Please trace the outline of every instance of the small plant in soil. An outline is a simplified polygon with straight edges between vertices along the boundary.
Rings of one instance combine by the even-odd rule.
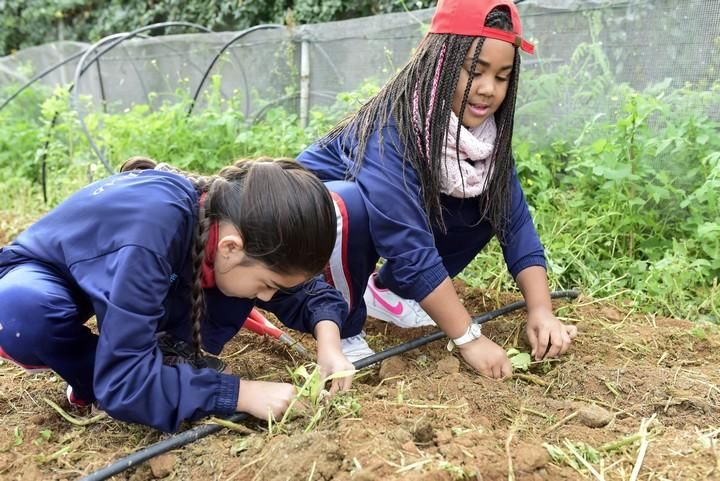
[[[513,370],[528,371],[532,361],[531,357],[529,353],[520,351],[515,348],[511,348],[507,350],[507,354],[512,364]]]
[[[293,370],[289,369],[289,373],[293,383],[296,387],[298,394],[292,402],[280,421],[273,425],[270,420],[269,433],[276,434],[287,431],[286,426],[290,420],[301,419],[305,426],[303,431],[308,432],[318,426],[324,418],[329,417],[335,418],[350,416],[355,417],[359,416],[360,404],[350,392],[341,392],[330,396],[328,391],[324,389],[325,383],[334,379],[347,376],[349,372],[337,372],[322,380],[319,366],[313,363],[299,366]]]

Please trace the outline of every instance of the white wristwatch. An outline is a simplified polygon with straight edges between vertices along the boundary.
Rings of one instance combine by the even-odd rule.
[[[448,344],[448,350],[452,350],[453,346],[460,346],[468,343],[481,337],[482,335],[481,328],[480,324],[471,323],[471,324],[463,335],[457,338],[451,340]]]

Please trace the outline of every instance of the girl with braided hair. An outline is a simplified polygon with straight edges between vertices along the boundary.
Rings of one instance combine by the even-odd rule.
[[[134,158],[124,164],[120,173],[82,188],[0,250],[0,356],[30,370],[52,369],[68,383],[68,399],[75,404],[95,403],[114,418],[148,425],[164,431],[176,431],[182,421],[243,411],[262,419],[283,414],[296,392],[291,384],[246,380],[227,373],[219,359],[203,354],[201,348],[216,355],[238,331],[254,305],[270,310],[292,327],[314,334],[318,341],[318,360],[325,374],[353,369],[340,350],[340,325],[347,311],[344,299],[318,276],[328,261],[335,241],[335,215],[329,192],[318,179],[294,161],[262,159],[239,162],[210,177],[189,176],[146,158]],[[335,390],[349,387],[351,376],[333,380]],[[98,336],[84,324],[94,314],[97,318]],[[194,346],[190,353],[181,346]]]
[[[535,359],[564,354],[576,333],[574,326],[565,326],[553,315],[546,278],[544,249],[537,235],[517,175],[511,150],[513,123],[520,64],[520,49],[532,54],[534,47],[523,38],[518,12],[512,0],[439,0],[428,34],[422,40],[410,61],[372,99],[298,157],[299,162],[320,177],[333,192],[338,220],[338,241],[325,277],[343,293],[351,312],[342,329],[343,348],[350,360],[372,354],[361,332],[366,314],[405,327],[437,324],[459,348],[464,359],[482,374],[499,379],[511,375],[511,363],[502,348],[482,335],[456,293],[451,281],[495,235],[499,239],[507,266],[528,304],[527,333]],[[385,259],[380,271],[373,273],[379,257]]]

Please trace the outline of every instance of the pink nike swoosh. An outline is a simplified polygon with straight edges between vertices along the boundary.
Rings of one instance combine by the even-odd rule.
[[[401,302],[399,302],[394,306],[391,305],[384,300],[373,286],[370,283],[368,286],[373,296],[377,302],[394,315],[398,316],[402,314],[403,310],[403,306]]]

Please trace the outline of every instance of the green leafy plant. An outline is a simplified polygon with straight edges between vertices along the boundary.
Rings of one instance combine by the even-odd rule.
[[[48,441],[49,441],[52,435],[52,431],[50,430],[43,430],[39,432],[39,436],[33,441],[34,444],[39,445]]]
[[[591,464],[598,463],[601,457],[600,453],[593,447],[583,442],[573,442],[566,440],[564,441],[567,451],[558,446],[547,443],[542,444],[547,451],[553,461],[557,463],[567,464],[576,470],[580,471],[585,468],[584,463],[578,459],[578,455],[586,462]]]
[[[636,311],[719,323],[720,315],[720,122],[707,113],[720,110],[720,84],[674,87],[669,80],[639,90],[614,81],[599,47],[589,44],[577,49],[572,64],[551,72],[529,72],[523,77],[513,147],[518,173],[545,249],[551,288],[580,287],[588,297],[621,299]],[[223,98],[221,76],[213,76],[201,108],[187,118],[188,93],[180,91],[169,102],[135,105],[123,112],[91,112],[84,118],[91,135],[114,167],[131,155],[145,155],[194,171],[210,173],[238,158],[264,155],[293,157],[330,129],[333,124],[378,90],[378,82],[366,81],[357,91],[340,94],[334,106],[311,110],[307,127],[301,129],[297,113],[269,104],[257,118],[245,118],[241,94]],[[2,210],[18,222],[4,229],[9,237],[20,231],[20,224],[38,217],[78,188],[107,174],[90,150],[64,89],[49,95],[48,91],[29,89],[0,112],[0,189],[9,193]],[[499,244],[494,239],[460,275],[468,284],[500,292],[517,288],[505,265]],[[522,119],[540,112],[554,113],[558,121],[537,126]],[[40,182],[44,157],[48,191],[48,205],[43,204]],[[558,98],[567,99],[566,107],[556,108]]]
[[[351,372],[337,372],[325,379],[322,379],[319,366],[315,364],[300,365],[294,369],[288,369],[291,379],[297,390],[297,395],[293,400],[280,421],[270,426],[269,432],[274,433],[283,432],[291,420],[302,419],[305,426],[303,431],[308,432],[317,426],[323,418],[329,416],[340,417],[351,416],[355,417],[359,416],[361,406],[351,393],[343,392],[330,396],[328,392],[324,389],[325,383],[334,379],[347,376]]]
[[[530,354],[526,352],[522,352],[515,348],[511,348],[506,351],[511,363],[514,370],[527,371],[532,361]]]

